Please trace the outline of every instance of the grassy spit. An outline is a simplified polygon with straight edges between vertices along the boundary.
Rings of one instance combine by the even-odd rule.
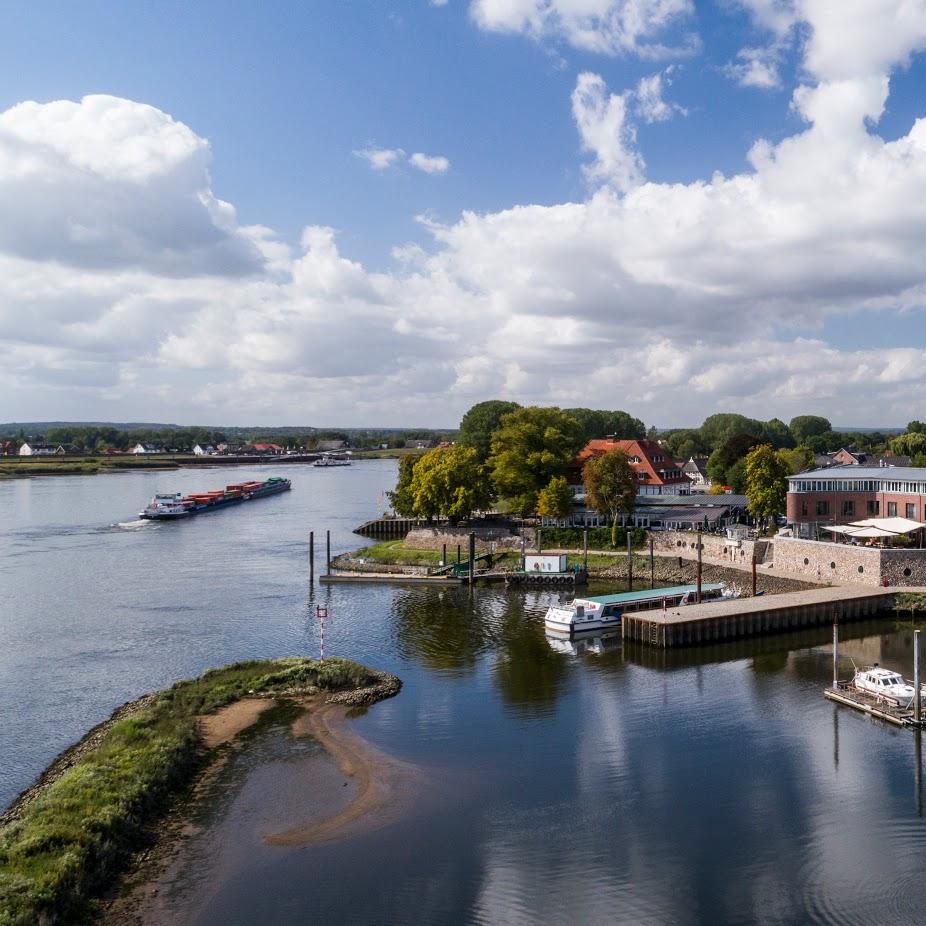
[[[147,841],[153,824],[169,809],[170,800],[191,783],[193,776],[208,756],[199,733],[197,718],[249,695],[268,696],[363,688],[388,678],[347,660],[332,658],[322,663],[302,658],[244,662],[208,672],[196,679],[181,681],[161,693],[147,696],[121,710],[56,762],[35,788],[28,790],[0,819],[0,925],[9,926],[71,922],[91,916],[95,900],[125,865],[132,852]]]

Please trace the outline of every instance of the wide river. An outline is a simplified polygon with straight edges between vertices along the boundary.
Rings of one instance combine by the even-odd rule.
[[[327,650],[398,674],[406,684],[399,696],[348,722],[355,733],[416,771],[413,799],[396,820],[326,845],[227,851],[221,877],[188,920],[199,923],[769,923],[926,923],[926,839],[916,738],[825,702],[820,692],[832,673],[828,630],[664,655],[607,641],[574,653],[548,643],[541,616],[555,593],[361,586],[309,590],[306,537],[315,529],[319,569],[329,528],[335,553],[361,544],[352,527],[381,512],[396,469],[393,461],[367,461],[348,468],[262,467],[0,481],[0,805],[7,805],[58,752],[128,699],[212,667],[246,658],[318,653],[315,603],[328,605]],[[136,514],[155,491],[204,489],[273,473],[292,477],[293,492],[176,523],[140,523]],[[846,629],[846,654],[910,671],[911,628],[886,622]]]

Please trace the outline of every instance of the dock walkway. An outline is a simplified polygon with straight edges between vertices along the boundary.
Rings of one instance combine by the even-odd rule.
[[[624,639],[664,648],[695,645],[779,632],[832,623],[837,614],[840,622],[870,617],[892,606],[898,589],[855,586],[835,586],[758,597],[717,601],[662,610],[652,610],[622,615],[622,635]]]

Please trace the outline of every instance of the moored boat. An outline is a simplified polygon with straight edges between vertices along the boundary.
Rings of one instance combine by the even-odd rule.
[[[347,457],[339,457],[329,453],[325,453],[321,457],[314,461],[313,466],[318,467],[350,466],[352,461]]]
[[[150,520],[170,520],[189,516],[211,510],[290,490],[291,486],[290,480],[282,477],[275,476],[263,481],[253,481],[228,485],[225,489],[191,494],[185,496],[180,493],[166,494],[159,493],[154,496],[148,506],[139,514],[140,518]]]
[[[910,706],[914,698],[915,690],[913,686],[906,682],[900,674],[894,671],[875,665],[866,669],[856,671],[851,685],[858,690],[874,696],[894,706],[906,708]]]
[[[627,592],[610,595],[574,599],[570,604],[550,606],[545,617],[545,625],[548,631],[568,634],[598,630],[619,624],[624,613],[673,607],[694,603],[697,593],[697,585],[681,585],[661,588]],[[728,587],[721,583],[705,583],[701,589],[701,602],[736,597],[739,591],[734,587]]]

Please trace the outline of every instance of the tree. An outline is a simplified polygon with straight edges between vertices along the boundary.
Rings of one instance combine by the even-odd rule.
[[[803,445],[793,449],[783,448],[776,451],[779,457],[787,468],[789,473],[793,475],[813,467],[814,463],[814,453],[809,447]]]
[[[421,458],[416,455],[409,454],[400,458],[399,462],[396,488],[387,494],[391,505],[395,513],[403,517],[414,517],[414,501],[411,491],[411,486],[415,467]]]
[[[926,434],[914,431],[911,431],[896,437],[890,440],[889,445],[891,452],[895,455],[906,455],[911,457],[926,453]]]
[[[587,501],[597,513],[610,515],[612,522],[612,546],[617,546],[618,515],[623,514],[632,514],[637,491],[637,476],[630,463],[629,456],[624,450],[616,449],[590,459],[583,468],[583,479]]]
[[[576,419],[582,428],[585,441],[613,436],[617,439],[643,439],[646,435],[646,430],[643,422],[620,410],[611,411],[582,408],[563,409],[565,414]]]
[[[525,407],[502,416],[499,426],[493,433],[488,464],[493,482],[500,495],[508,500],[510,510],[522,516],[536,512],[539,491],[555,476],[563,476],[569,463],[584,443],[581,427],[578,422],[558,408]]]
[[[724,485],[730,485],[730,469],[748,453],[752,447],[762,443],[761,439],[753,434],[733,433],[709,456],[707,467],[709,477],[712,483],[718,483]]]
[[[753,516],[764,521],[780,513],[785,509],[788,469],[783,459],[767,443],[753,448],[745,458],[745,492],[748,498],[748,509]]]
[[[421,517],[446,516],[452,524],[467,518],[475,511],[488,507],[493,497],[490,482],[474,448],[456,444],[445,448],[437,448],[422,455],[414,465],[409,489],[414,515]]]
[[[705,445],[710,451],[715,450],[735,435],[745,434],[754,436],[761,435],[765,432],[765,426],[763,422],[735,413],[719,413],[708,417],[698,430]]]
[[[460,424],[458,441],[463,445],[474,448],[477,452],[480,462],[485,462],[490,452],[492,434],[498,427],[502,417],[520,408],[518,403],[500,400],[488,400],[472,406],[464,415]]]
[[[678,429],[671,432],[664,440],[664,445],[675,459],[684,459],[709,454],[711,449],[704,441],[699,429]]]
[[[801,444],[806,442],[807,438],[832,432],[832,426],[828,419],[813,415],[803,415],[792,418],[789,424],[789,429],[796,443]]]
[[[916,420],[912,420],[907,425],[906,432],[913,433],[926,434],[926,423]]]
[[[777,449],[784,448],[793,448],[797,443],[788,427],[784,422],[777,418],[773,418],[766,422],[764,428],[764,435],[773,448]]]
[[[569,489],[565,477],[561,476],[555,476],[550,481],[538,494],[538,501],[537,512],[541,517],[566,518],[572,513],[573,499],[572,493]]]

